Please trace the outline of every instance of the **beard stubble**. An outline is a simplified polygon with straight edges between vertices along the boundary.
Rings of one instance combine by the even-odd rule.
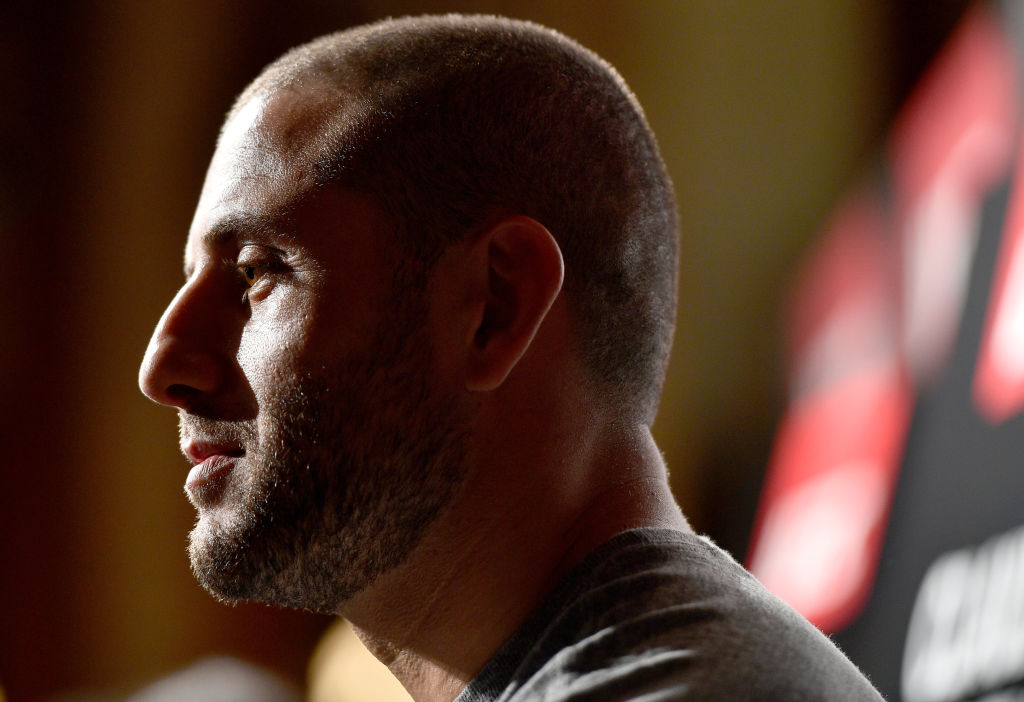
[[[200,514],[190,536],[189,555],[198,582],[217,597],[228,602],[259,601],[336,614],[344,603],[382,574],[405,562],[427,529],[453,499],[465,476],[466,422],[457,409],[457,401],[432,383],[432,360],[423,306],[407,296],[381,325],[364,350],[309,372],[278,375],[278,385],[267,394],[256,421],[237,424],[181,414],[181,430],[211,437],[230,436],[242,441],[246,453],[235,467],[227,496],[233,504],[226,519]]]

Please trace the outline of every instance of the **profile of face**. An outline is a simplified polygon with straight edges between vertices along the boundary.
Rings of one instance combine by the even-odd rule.
[[[348,599],[409,556],[426,529],[450,503],[465,473],[465,419],[456,398],[437,381],[429,324],[429,294],[413,285],[384,217],[369,197],[336,186],[315,187],[279,146],[302,110],[296,94],[285,93],[253,99],[227,123],[210,166],[186,245],[186,282],[164,313],[151,339],[140,373],[140,386],[151,399],[179,409],[181,448],[194,464],[185,488],[199,514],[188,547],[194,572],[207,589],[226,600],[257,600],[335,613]]]

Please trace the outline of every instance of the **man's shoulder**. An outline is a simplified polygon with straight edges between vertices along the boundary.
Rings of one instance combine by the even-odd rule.
[[[703,537],[667,529],[639,529],[621,533],[588,555],[563,581],[466,690],[461,702],[481,700],[748,699],[879,699],[859,673],[825,637],[768,592],[726,553]],[[840,690],[851,691],[848,697],[834,695]]]

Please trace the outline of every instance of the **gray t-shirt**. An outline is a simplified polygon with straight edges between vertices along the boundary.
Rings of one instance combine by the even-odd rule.
[[[583,559],[459,695],[456,702],[529,702],[638,700],[645,702],[676,700],[834,702],[882,699],[866,679],[825,636],[769,592],[727,554],[705,538],[668,529],[636,529],[619,534]]]

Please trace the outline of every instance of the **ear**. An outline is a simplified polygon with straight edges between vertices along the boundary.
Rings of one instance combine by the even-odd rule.
[[[484,232],[474,243],[470,261],[474,261],[482,295],[466,366],[466,387],[472,391],[490,391],[500,386],[527,349],[561,289],[564,273],[564,266],[560,248],[548,230],[535,220],[522,215],[504,219]]]

